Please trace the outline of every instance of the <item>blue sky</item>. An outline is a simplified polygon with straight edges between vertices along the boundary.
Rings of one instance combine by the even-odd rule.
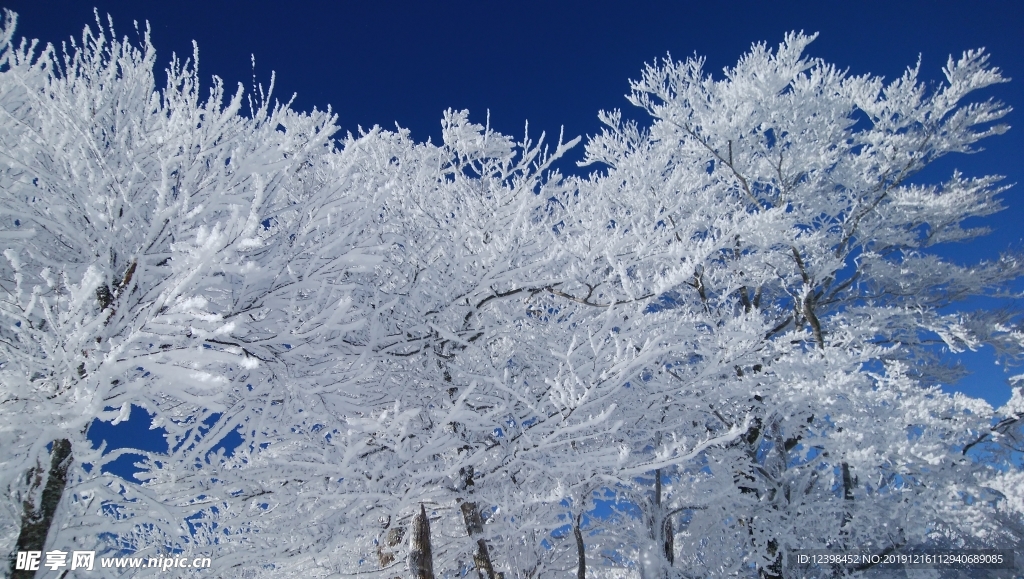
[[[631,108],[624,98],[630,78],[638,77],[644,63],[669,53],[680,59],[696,54],[708,57],[706,69],[715,73],[732,64],[755,40],[777,45],[788,30],[821,33],[808,52],[859,74],[870,72],[892,79],[921,57],[923,77],[938,82],[948,55],[983,46],[992,54],[992,62],[1016,81],[984,92],[1017,108],[1009,117],[1010,133],[989,139],[982,154],[945,159],[923,176],[934,180],[946,177],[956,168],[971,176],[998,172],[1019,185],[1004,196],[1009,209],[987,222],[996,232],[981,242],[948,250],[951,256],[960,261],[995,257],[1000,251],[1023,246],[1024,124],[1019,121],[1024,110],[1024,2],[1012,1],[705,2],[484,2],[382,2],[242,1],[9,0],[2,4],[19,13],[18,35],[58,43],[93,23],[93,9],[112,17],[117,34],[135,36],[133,21],[149,21],[161,68],[173,53],[190,57],[193,39],[199,44],[201,77],[220,76],[230,85],[252,83],[254,56],[256,81],[267,84],[272,70],[277,72],[277,97],[286,100],[295,92],[294,109],[332,106],[344,131],[377,124],[390,129],[397,122],[419,140],[439,140],[441,114],[447,108],[467,108],[479,123],[490,109],[492,128],[518,137],[528,119],[534,136],[542,130],[553,136],[564,126],[567,138],[597,133],[599,109]],[[975,373],[958,387],[1000,406],[1010,396],[1002,372],[985,352],[960,357]],[[580,146],[560,168],[569,173],[582,153]]]

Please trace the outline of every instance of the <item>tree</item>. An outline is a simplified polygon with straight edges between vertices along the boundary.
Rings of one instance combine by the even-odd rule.
[[[193,491],[203,483],[194,479],[161,496],[159,485],[124,485],[102,468],[124,452],[103,455],[85,439],[94,420],[127,420],[134,404],[157,415],[153,426],[167,430],[173,452],[156,460],[198,463],[233,425],[216,421],[232,404],[245,380],[261,373],[289,343],[304,345],[303,331],[319,311],[336,324],[350,321],[343,295],[328,282],[344,268],[359,269],[362,244],[330,249],[331,256],[304,260],[310,253],[293,243],[307,225],[293,204],[317,184],[313,171],[334,130],[331,114],[299,115],[264,98],[243,118],[241,89],[225,104],[223,85],[215,78],[209,100],[200,103],[195,68],[173,59],[164,90],[154,90],[154,52],[146,34],[139,49],[100,26],[60,56],[52,46],[13,45],[14,15],[8,12],[2,42],[0,96],[3,117],[0,131],[4,256],[0,271],[0,316],[0,369],[2,373],[4,528],[5,544],[36,551],[64,536],[68,547],[147,553],[194,539],[182,530],[183,521],[196,513]],[[264,301],[292,299],[297,307],[259,311]],[[200,424],[215,427],[203,441],[195,431]],[[334,345],[319,334],[316,342],[325,349]],[[287,268],[307,265],[300,278]],[[344,244],[339,223],[333,241]]]
[[[1012,312],[939,313],[969,295],[998,295],[1021,271],[1016,255],[973,267],[955,267],[930,252],[937,243],[966,240],[980,233],[959,226],[969,216],[985,216],[998,209],[996,178],[967,179],[958,174],[939,187],[908,184],[920,169],[949,152],[967,152],[977,140],[1005,129],[991,124],[1007,112],[999,103],[958,104],[970,92],[1002,80],[982,53],[970,52],[944,69],[949,84],[930,93],[919,85],[915,68],[888,86],[875,77],[847,77],[828,64],[801,56],[811,37],[793,35],[774,53],[760,44],[719,82],[704,76],[699,59],[649,67],[631,98],[656,118],[648,132],[607,112],[608,131],[588,142],[588,160],[609,166],[552,201],[552,228],[563,251],[562,277],[544,286],[544,310],[559,320],[540,343],[562,343],[569,353],[557,372],[545,371],[564,410],[596,391],[614,399],[627,461],[610,460],[608,439],[596,439],[579,461],[570,459],[586,443],[552,451],[540,464],[557,469],[556,481],[574,480],[581,471],[602,477],[642,513],[624,543],[637,546],[645,576],[674,572],[673,514],[721,528],[681,552],[711,573],[755,564],[762,576],[779,576],[788,549],[858,545],[880,550],[944,540],[959,541],[995,529],[995,519],[964,518],[970,502],[984,495],[989,469],[964,458],[960,451],[987,429],[991,409],[979,401],[941,395],[935,386],[958,377],[936,359],[935,337],[954,350],[990,342],[1011,361],[1019,360],[1021,343]],[[660,489],[666,474],[697,487],[668,504]],[[628,361],[602,352],[599,344],[625,345]],[[891,519],[904,521],[886,538],[872,531]],[[712,475],[684,475],[686,466]],[[645,493],[641,475],[656,489]],[[529,357],[539,367],[543,354]]]
[[[634,430],[633,441],[656,447],[664,433],[720,432],[749,417],[745,436],[701,454],[713,485],[732,478],[736,492],[730,499],[712,493],[713,509],[696,511],[729,527],[722,531],[750,544],[711,552],[692,545],[682,552],[697,557],[754,550],[732,566],[755,562],[762,576],[779,576],[785,549],[850,545],[901,546],[941,531],[966,538],[995,524],[962,519],[965,489],[985,469],[956,455],[977,433],[985,431],[991,410],[976,401],[938,394],[935,385],[956,379],[935,357],[935,336],[953,351],[991,342],[1011,360],[1020,360],[1020,334],[1012,330],[1017,314],[1000,310],[945,315],[939,312],[970,295],[998,295],[1021,271],[1017,255],[971,267],[953,266],[930,251],[938,243],[966,240],[982,232],[960,227],[967,217],[988,215],[999,208],[997,178],[968,179],[957,173],[941,186],[911,185],[910,178],[932,161],[950,152],[969,152],[978,140],[1006,129],[994,123],[1008,110],[995,102],[959,104],[969,92],[1003,80],[981,52],[969,52],[944,68],[948,84],[929,92],[918,81],[916,67],[889,85],[874,77],[848,77],[829,64],[801,56],[812,37],[791,34],[775,53],[759,44],[719,81],[704,75],[700,58],[649,66],[629,99],[656,119],[648,131],[623,121],[617,112],[602,115],[609,128],[587,144],[588,160],[610,168],[581,182],[576,212],[566,211],[566,242],[596,255],[615,255],[604,275],[577,282],[584,287],[622,288],[618,302],[649,295],[653,309],[677,313],[671,343],[676,349],[648,365],[645,387],[652,389],[646,430]],[[872,533],[887,515],[916,523],[891,542]],[[642,518],[655,526],[645,540],[659,540],[664,518],[657,493]],[[656,316],[633,315],[649,337],[657,326]],[[919,494],[908,506],[893,505],[893,495]],[[793,496],[797,489],[819,494],[808,504]],[[943,454],[954,460],[947,472],[934,468]],[[675,392],[671,397],[655,397],[658,388]],[[699,493],[678,506],[703,502]],[[705,572],[721,572],[721,558]],[[866,491],[854,490],[858,478],[868,485]],[[655,425],[667,419],[676,422],[663,430]],[[908,512],[927,503],[928,512]]]

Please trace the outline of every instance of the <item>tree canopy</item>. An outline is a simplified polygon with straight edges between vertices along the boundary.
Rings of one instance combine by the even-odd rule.
[[[788,576],[788,554],[811,549],[889,553],[920,549],[1019,549],[1024,533],[1020,460],[1024,397],[1018,384],[1005,408],[940,390],[962,376],[944,354],[990,344],[1007,365],[1021,362],[1024,340],[1010,284],[1023,274],[1020,254],[966,266],[943,259],[933,248],[972,240],[986,232],[965,222],[1001,210],[999,176],[921,180],[920,171],[946,154],[975,152],[980,140],[1003,131],[1008,106],[971,94],[1005,80],[981,50],[948,60],[941,86],[925,86],[915,66],[893,81],[853,75],[805,53],[814,36],[791,33],[776,48],[757,43],[719,78],[704,71],[702,59],[655,61],[633,83],[629,100],[649,116],[647,123],[625,120],[620,110],[599,113],[606,129],[585,141],[587,175],[562,175],[557,162],[580,138],[508,137],[451,109],[442,117],[443,143],[416,143],[402,129],[340,134],[331,111],[295,112],[260,86],[229,91],[217,77],[204,101],[194,59],[170,62],[165,87],[156,87],[154,51],[146,33],[138,47],[100,24],[64,51],[14,40],[14,15],[8,12],[0,43],[0,337],[0,532],[6,552],[85,549],[107,557],[210,556],[217,575],[246,577],[411,576],[598,577]],[[168,441],[166,452],[93,448],[86,435],[94,423],[130,420],[133,407],[145,409]],[[137,483],[113,475],[103,467],[128,452],[142,455]],[[867,566],[823,568],[836,576],[878,571]],[[1003,307],[970,308],[979,297]]]

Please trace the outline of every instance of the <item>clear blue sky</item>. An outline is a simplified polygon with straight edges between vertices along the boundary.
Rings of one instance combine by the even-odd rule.
[[[294,109],[332,106],[344,131],[375,125],[410,128],[416,140],[439,139],[442,110],[467,107],[480,123],[489,108],[493,128],[518,137],[527,119],[534,135],[543,130],[554,136],[563,125],[568,138],[598,132],[597,110],[631,107],[622,96],[628,91],[628,79],[638,77],[643,64],[668,53],[679,59],[695,54],[707,56],[707,70],[716,72],[733,63],[755,40],[777,45],[787,30],[821,32],[808,51],[859,74],[869,72],[894,78],[921,56],[923,77],[938,82],[947,56],[981,46],[991,51],[993,62],[1016,81],[987,91],[983,96],[997,98],[1016,108],[1007,121],[1018,127],[985,143],[983,154],[945,159],[927,176],[942,179],[958,168],[970,176],[998,172],[1019,185],[1004,196],[1010,209],[988,222],[996,231],[983,242],[950,251],[957,260],[991,258],[1008,249],[1022,246],[1024,215],[1024,124],[1019,121],[1024,110],[1024,2],[1010,1],[688,2],[546,2],[526,1],[383,2],[241,1],[8,0],[5,6],[19,13],[18,35],[59,43],[93,22],[93,8],[112,17],[118,34],[134,36],[133,21],[149,21],[161,69],[174,53],[191,56],[193,39],[199,44],[201,77],[220,76],[231,86],[252,83],[251,55],[255,56],[257,80],[267,85],[272,70],[277,72],[277,96],[285,101],[297,92]],[[1010,396],[1002,373],[985,353],[961,358],[976,373],[958,387],[999,406]],[[563,164],[562,171],[574,171],[571,161]]]

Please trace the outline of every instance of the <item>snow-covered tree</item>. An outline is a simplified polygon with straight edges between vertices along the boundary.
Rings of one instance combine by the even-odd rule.
[[[664,508],[657,492],[645,505],[646,536],[634,540],[658,543],[651,570],[676,558],[699,574],[740,570],[752,562],[763,576],[778,576],[786,549],[856,545],[880,550],[938,538],[968,537],[994,530],[994,523],[962,517],[986,470],[962,456],[959,450],[988,428],[991,410],[982,402],[940,394],[936,386],[956,379],[936,355],[936,341],[954,352],[989,342],[1013,361],[1021,356],[1020,333],[1011,329],[1017,316],[1006,311],[947,312],[971,295],[999,295],[1022,271],[1017,255],[965,268],[944,261],[931,250],[936,244],[968,240],[984,232],[961,227],[963,220],[1000,210],[998,177],[968,179],[957,173],[941,185],[914,184],[912,177],[931,162],[950,152],[970,152],[977,141],[1006,129],[997,122],[1009,109],[995,102],[963,103],[970,92],[1004,80],[982,52],[969,52],[945,66],[947,84],[929,91],[918,80],[917,67],[889,84],[873,76],[852,77],[802,52],[813,37],[792,35],[774,52],[759,44],[719,81],[703,72],[701,59],[649,65],[629,99],[655,118],[648,130],[622,120],[617,112],[602,115],[609,128],[587,144],[588,160],[609,168],[580,182],[579,195],[566,200],[564,242],[584,259],[576,287],[605,289],[605,303],[647,298],[647,309],[629,316],[631,331],[667,345],[632,384],[650,391],[630,442],[666,454],[665,437],[707,437],[749,419],[746,434],[730,444],[709,447],[697,464],[711,476],[678,474],[680,482],[706,480]],[[695,506],[692,522],[708,519],[721,530],[700,529],[677,555],[664,542],[672,509]],[[722,532],[740,543],[722,550]]]
[[[364,268],[366,240],[349,237],[361,212],[341,205],[319,212],[340,214],[328,243],[304,243],[316,228],[307,222],[324,182],[315,175],[335,128],[330,113],[297,114],[264,98],[242,117],[242,90],[225,102],[225,90],[216,78],[208,99],[201,102],[194,64],[172,61],[166,87],[157,92],[153,74],[155,53],[146,36],[138,49],[100,26],[62,53],[30,43],[13,44],[14,16],[8,12],[2,40],[0,200],[4,259],[0,264],[0,316],[0,376],[3,386],[3,532],[5,549],[41,550],[48,535],[62,547],[111,549],[148,555],[191,539],[185,520],[195,513],[203,477],[187,473],[168,491],[153,485],[127,485],[102,469],[125,451],[104,454],[86,441],[87,430],[95,420],[126,421],[134,405],[157,415],[152,426],[166,430],[172,454],[156,458],[185,468],[201,461],[233,425],[233,414],[247,379],[265,390],[249,394],[250,399],[267,399],[279,352],[291,348],[315,359],[329,349],[339,356],[337,335],[311,332],[310,327],[328,321],[335,333],[354,320],[337,279],[346,271]],[[198,428],[216,423],[201,441]]]

